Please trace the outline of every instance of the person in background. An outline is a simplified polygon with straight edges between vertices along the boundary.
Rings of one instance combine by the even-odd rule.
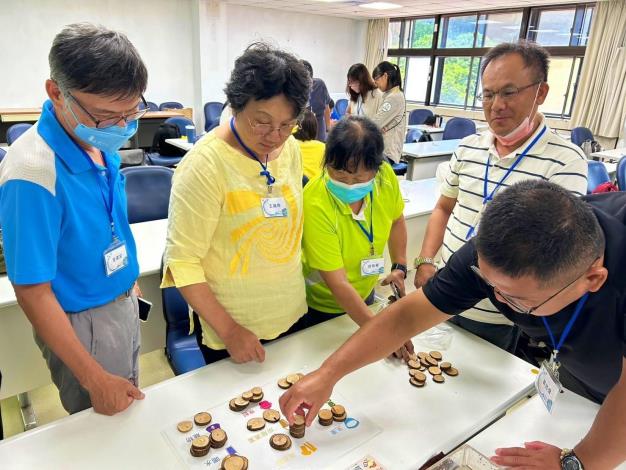
[[[195,313],[195,331],[205,362],[210,363],[229,356],[237,363],[253,361],[261,362],[266,358],[262,343],[299,328],[297,322],[307,309],[301,262],[301,239],[303,223],[302,196],[302,161],[297,141],[291,135],[305,109],[310,93],[310,76],[303,64],[292,55],[258,42],[250,46],[236,61],[225,91],[233,116],[229,122],[220,125],[196,144],[179,165],[173,178],[162,287],[176,286]]]
[[[373,72],[374,82],[383,94],[377,112],[372,118],[375,123],[381,128],[383,134],[385,145],[385,149],[384,153],[386,158],[395,163],[399,163],[402,155],[402,150],[406,135],[406,102],[402,87],[402,80],[400,68],[396,65],[386,61],[379,63]]]
[[[321,174],[322,170],[322,163],[324,155],[325,143],[315,139],[317,132],[317,120],[315,116],[310,110],[305,111],[298,129],[293,135],[298,141],[302,157],[304,175],[310,180],[315,178]]]
[[[587,161],[579,148],[551,131],[538,109],[545,101],[549,91],[547,82],[549,57],[544,49],[534,43],[525,42],[517,44],[505,43],[492,48],[482,60],[481,81],[483,89],[481,95],[484,113],[490,129],[463,139],[451,159],[440,189],[441,195],[429,220],[419,256],[415,261],[416,272],[414,283],[417,288],[422,286],[436,273],[435,258],[440,249],[443,265],[447,264],[454,253],[478,232],[481,213],[495,194],[515,182],[527,179],[537,179],[551,181],[578,195],[585,195],[587,186]],[[512,353],[516,350],[519,338],[519,329],[495,307],[487,298],[454,318],[451,322]]]
[[[348,116],[337,123],[330,132],[325,151],[323,176],[311,181],[304,189],[304,209],[303,260],[308,306],[307,325],[313,324],[333,318],[345,312],[361,327],[374,317],[367,305],[373,303],[374,289],[384,269],[383,251],[387,245],[393,263],[390,272],[383,281],[383,285],[393,283],[403,296],[406,274],[406,254],[407,232],[403,213],[404,205],[397,178],[389,164],[384,161],[383,152],[384,146],[381,132],[371,120],[361,116]],[[408,341],[396,351],[396,356],[406,359],[414,352],[412,343]]]
[[[50,77],[45,83],[47,95],[39,121],[15,142],[0,165],[0,216],[7,272],[19,304],[33,326],[37,343],[47,364],[64,408],[71,414],[93,406],[96,412],[112,415],[125,409],[135,400],[145,397],[138,387],[138,363],[140,336],[137,296],[133,288],[139,273],[135,243],[128,221],[124,178],[119,174],[120,160],[118,149],[136,133],[139,120],[148,110],[143,94],[147,85],[147,70],[137,51],[125,35],[96,25],[82,23],[68,25],[54,38],[49,55]]]
[[[313,69],[309,61],[303,60],[303,64],[309,72],[312,80],[312,84],[311,93],[309,99],[309,103],[310,109],[314,114],[317,120],[317,133],[316,140],[323,142],[326,140],[326,135],[331,125],[331,110],[329,105],[331,100],[326,85],[322,79],[313,77]]]
[[[347,74],[347,84],[346,91],[350,98],[348,107],[346,111],[347,115],[365,116],[371,118],[375,116],[378,111],[381,102],[382,94],[374,82],[367,68],[364,64],[358,63],[350,67]]]

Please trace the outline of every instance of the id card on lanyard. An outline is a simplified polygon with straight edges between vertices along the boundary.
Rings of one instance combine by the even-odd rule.
[[[551,340],[553,350],[549,361],[543,361],[540,372],[535,382],[535,387],[545,406],[548,412],[551,414],[562,388],[559,378],[559,371],[560,363],[558,359],[559,350],[565,342],[576,320],[580,314],[589,297],[589,293],[587,293],[579,299],[572,316],[566,325],[557,343],[546,317],[542,316],[542,320]]]
[[[528,153],[541,138],[545,133],[548,127],[544,126],[540,132],[530,143],[517,158],[513,164],[508,169],[504,175],[496,185],[491,192],[488,192],[488,181],[490,165],[490,154],[485,167],[485,173],[483,183],[483,199],[482,204],[466,234],[466,240],[469,240],[477,234],[481,216],[485,207],[493,198],[500,187]]]
[[[365,277],[374,276],[378,276],[384,273],[384,257],[375,254],[374,241],[373,214],[373,191],[370,191],[370,227],[369,232],[359,220],[354,220],[368,240],[370,244],[370,249],[369,256],[361,260],[360,267],[361,276]]]
[[[114,205],[115,185],[116,181],[113,176],[111,169],[107,169],[108,191],[107,195],[103,186],[101,171],[97,167],[89,155],[84,152],[83,153],[95,173],[98,184],[108,216],[111,233],[111,242],[103,252],[104,269],[108,278],[112,275],[128,266],[128,255],[125,241],[119,238],[116,232],[115,225],[113,217]]]

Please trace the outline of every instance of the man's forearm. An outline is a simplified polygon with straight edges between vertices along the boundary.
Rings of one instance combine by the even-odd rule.
[[[400,218],[393,222],[388,243],[390,257],[393,263],[397,263],[407,265],[407,259],[406,253],[407,249],[407,231],[404,216],[401,216]]]

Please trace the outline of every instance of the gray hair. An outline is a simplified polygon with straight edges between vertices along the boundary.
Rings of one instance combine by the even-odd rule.
[[[87,93],[124,99],[140,96],[145,91],[147,84],[147,70],[137,50],[123,33],[110,30],[102,26],[89,23],[76,23],[68,25],[55,37],[49,54],[50,76],[63,92],[75,90]]]
[[[486,68],[492,61],[508,54],[517,54],[521,56],[526,66],[535,70],[537,80],[547,82],[550,58],[549,54],[544,48],[533,42],[521,40],[516,43],[502,43],[490,49],[483,57],[481,67],[481,76],[483,75]]]

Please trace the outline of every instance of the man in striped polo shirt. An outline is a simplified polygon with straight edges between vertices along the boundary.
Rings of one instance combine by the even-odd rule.
[[[481,212],[497,192],[521,180],[535,178],[559,184],[575,194],[584,196],[587,186],[587,161],[581,150],[570,142],[566,141],[550,130],[538,108],[546,99],[549,89],[547,82],[549,54],[534,42],[502,43],[491,49],[483,58],[481,68],[482,92],[480,96],[489,130],[463,139],[450,161],[449,171],[441,187],[441,195],[429,221],[419,257],[415,260],[416,274],[414,283],[418,289],[436,273],[435,257],[440,248],[443,264],[447,264],[451,256],[478,232]],[[487,299],[450,321],[510,352],[515,351],[520,331]]]

